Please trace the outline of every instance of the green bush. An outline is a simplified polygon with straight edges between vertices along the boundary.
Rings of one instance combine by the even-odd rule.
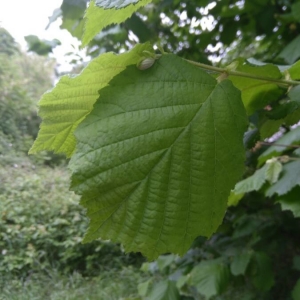
[[[63,300],[61,299],[76,300],[80,299],[89,300],[138,300],[136,284],[143,280],[140,272],[137,272],[135,268],[129,267],[117,271],[115,270],[102,272],[99,276],[91,278],[84,277],[79,273],[76,272],[67,276],[62,276],[61,274],[52,271],[47,273],[47,275],[39,274],[34,274],[25,280],[12,279],[1,286],[1,281],[0,284],[0,288],[1,292],[0,297],[1,300]]]
[[[120,269],[125,265],[133,264],[139,266],[143,260],[141,256],[132,254],[128,255],[124,254],[119,246],[107,242],[97,241],[87,244],[82,244],[81,242],[88,223],[83,210],[78,204],[78,197],[68,190],[68,180],[67,171],[59,168],[53,169],[45,167],[36,169],[28,163],[9,168],[0,168],[0,210],[1,214],[0,227],[0,277],[9,274],[21,277],[25,277],[35,272],[46,271],[54,268],[63,273],[70,273],[77,271],[85,275],[98,275],[102,270]]]

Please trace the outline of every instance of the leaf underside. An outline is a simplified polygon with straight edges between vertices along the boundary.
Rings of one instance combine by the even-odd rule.
[[[134,4],[132,3],[121,9],[114,7],[109,9],[97,6],[95,1],[91,1],[89,6],[86,11],[85,20],[85,28],[82,40],[82,47],[86,46],[92,39],[95,36],[103,29],[109,25],[115,24],[119,24],[123,22],[127,19],[135,12],[140,8],[146,5],[153,0],[141,0]]]
[[[63,76],[53,90],[44,94],[39,104],[39,114],[43,119],[38,136],[29,152],[30,154],[45,150],[63,153],[69,158],[74,151],[76,145],[76,141],[73,133],[79,124],[92,109],[94,104],[99,96],[99,90],[106,86],[111,79],[126,68],[126,66],[138,63],[144,55],[142,51],[153,51],[152,47],[147,43],[142,45],[138,45],[129,52],[118,55],[111,53],[106,53],[91,61],[87,67],[76,77]]]
[[[91,220],[85,243],[99,237],[123,243],[126,251],[141,252],[151,260],[163,253],[170,252],[183,254],[187,251],[195,237],[201,235],[209,237],[213,234],[221,222],[224,215],[228,196],[235,183],[242,175],[245,155],[242,142],[243,134],[247,126],[247,118],[240,96],[240,92],[227,80],[220,83],[203,71],[173,55],[163,55],[151,68],[143,71],[131,66],[114,78],[107,87],[101,91],[101,95],[90,115],[80,124],[75,133],[78,142],[77,149],[70,162],[70,166],[73,172],[71,188],[78,194],[82,195],[81,204],[87,208],[87,213]]]

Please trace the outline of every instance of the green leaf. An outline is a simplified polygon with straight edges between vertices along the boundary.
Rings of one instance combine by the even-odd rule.
[[[259,290],[263,292],[265,292],[269,290],[274,284],[275,283],[274,279],[274,275],[272,269],[272,261],[269,256],[262,252],[256,252],[254,256],[254,265],[255,267],[252,274],[251,278],[254,286]]]
[[[138,293],[141,297],[145,297],[147,295],[149,288],[149,287],[152,283],[152,278],[150,279],[145,282],[138,284]]]
[[[131,4],[121,9],[114,9],[116,8],[107,9],[96,6],[95,0],[92,0],[86,12],[85,19],[85,30],[83,36],[82,42],[82,46],[86,46],[96,34],[97,34],[104,28],[109,25],[116,24],[123,22],[128,18],[135,12],[140,8],[146,5],[153,0],[142,0],[138,1],[135,5]]]
[[[262,125],[259,130],[260,130],[260,135],[262,140],[266,139],[266,138],[270,137],[274,134],[279,131],[280,126],[283,124],[283,120],[266,120]]]
[[[147,300],[175,300],[180,299],[180,296],[178,290],[176,286],[176,281],[164,280],[154,285],[148,297],[147,296]]]
[[[136,4],[142,0],[95,0],[96,5],[102,8],[109,9],[113,8],[118,9],[126,7],[133,4]]]
[[[248,114],[249,115],[253,114],[256,110],[264,108],[268,104],[276,99],[283,94],[283,90],[280,89],[276,84],[266,81],[248,78],[237,76],[229,76],[229,78],[233,83],[242,93],[242,99]],[[264,76],[275,79],[280,79],[282,76],[280,71],[277,66],[270,64],[262,65],[264,66],[253,65],[243,59],[240,59],[234,62],[238,62],[238,65],[235,70],[238,71],[256,75]]]
[[[299,52],[300,44],[300,36],[298,36],[288,44],[281,52],[278,56],[279,58],[283,58],[288,64],[293,64],[300,56],[300,50]]]
[[[300,298],[300,279],[298,279],[298,280],[292,291],[292,299],[295,300],[299,300]]]
[[[90,112],[99,95],[99,90],[108,85],[109,81],[115,76],[125,69],[129,65],[137,64],[144,55],[142,51],[153,51],[149,44],[143,45],[138,45],[129,52],[124,54],[116,55],[112,53],[107,53],[102,55],[90,62],[88,66],[82,71],[80,75],[73,77],[66,76],[62,77],[54,89],[49,92],[44,94],[39,104],[39,114],[43,119],[38,136],[29,153],[36,153],[43,150],[53,151],[57,153],[64,153],[70,158],[75,148],[76,142],[73,133],[78,125]]]
[[[300,256],[297,255],[293,257],[293,269],[300,271]]]
[[[92,112],[76,130],[77,150],[70,163],[72,171],[72,189],[83,197],[81,202],[86,208],[91,221],[85,240],[87,242],[100,237],[123,243],[126,251],[140,251],[152,260],[160,254],[168,252],[184,254],[198,235],[211,236],[221,222],[227,206],[227,199],[231,189],[243,173],[245,154],[242,141],[247,122],[245,111],[240,98],[240,94],[228,80],[217,83],[215,79],[196,67],[173,55],[163,55],[151,68],[141,71],[134,66],[128,68],[112,80],[109,86],[101,91],[101,95]]]
[[[274,158],[267,161],[266,166],[265,177],[268,182],[269,180],[269,183],[273,184],[277,182],[280,174],[282,170],[282,164],[275,158]]]
[[[292,65],[288,70],[289,75],[290,75],[293,80],[296,80],[300,79],[300,61],[298,61]]]
[[[176,257],[175,255],[171,254],[169,255],[163,255],[158,257],[157,260],[157,265],[160,271],[161,271],[172,264]]]
[[[237,194],[241,194],[253,191],[257,191],[263,186],[266,181],[266,173],[267,165],[264,165],[261,169],[257,170],[256,171],[253,175],[237,183],[234,189],[234,193]]]
[[[131,30],[138,38],[141,43],[151,40],[152,36],[152,33],[148,27],[142,19],[135,14],[133,14],[130,18],[126,20],[125,24],[125,28],[126,26],[127,30]]]
[[[295,87],[294,87],[289,91],[288,95],[291,100],[299,104],[300,104],[300,85],[299,85]]]
[[[275,107],[270,111],[267,112],[266,115],[268,118],[276,120],[282,119],[286,117],[287,115],[292,113],[299,108],[299,106],[300,102],[292,101],[290,101],[279,105]]]
[[[61,45],[61,42],[59,40],[55,39],[51,41],[45,40],[40,40],[37,36],[33,35],[29,35],[24,37],[28,45],[28,51],[31,51],[36,53],[39,55],[48,55],[56,46]]]
[[[294,149],[288,146],[292,145],[296,145],[300,143],[300,127],[298,127],[286,133],[280,138],[275,142],[275,145],[270,146],[267,150],[260,155],[258,159],[259,165],[260,165],[270,158],[275,157],[273,156],[278,156],[285,152],[285,151]]]
[[[285,194],[292,190],[295,186],[300,185],[300,161],[294,161],[284,165],[282,173],[283,173],[282,177],[273,185],[266,191],[266,196],[270,197],[276,194],[280,196]]]
[[[237,194],[233,191],[231,191],[231,192],[228,199],[228,206],[236,206],[240,201],[243,198],[244,194],[245,193]]]
[[[298,186],[297,186],[294,188],[288,193],[284,195],[283,195],[279,198],[278,198],[277,202],[280,203],[282,211],[283,210],[290,210],[293,214],[295,218],[300,217],[300,201],[299,197],[300,193],[300,187]]]
[[[292,9],[292,13],[294,17],[295,21],[300,22],[300,2],[292,4],[291,9]]]
[[[189,283],[193,286],[195,286],[198,292],[206,297],[206,299],[210,299],[213,296],[221,294],[226,288],[229,282],[230,274],[228,266],[223,263],[220,259],[214,259],[216,260],[201,261],[200,264],[194,267],[190,275]]]
[[[253,253],[251,252],[245,252],[234,257],[232,262],[231,263],[230,268],[231,272],[234,276],[243,275],[244,275],[249,264]]]

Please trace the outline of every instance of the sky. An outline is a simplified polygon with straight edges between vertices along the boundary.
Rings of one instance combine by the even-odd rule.
[[[78,40],[72,37],[70,33],[66,30],[62,30],[59,28],[61,21],[59,20],[51,24],[49,28],[45,30],[50,17],[55,9],[60,7],[62,0],[0,0],[0,26],[5,28],[15,39],[21,46],[23,50],[26,50],[26,42],[23,36],[30,35],[37,35],[40,39],[51,40],[56,38],[61,41],[62,45],[55,48],[53,52],[53,55],[61,66],[60,71],[68,71],[72,68],[66,62],[70,59],[63,57],[65,53],[74,51],[72,45],[77,49],[80,44]]]

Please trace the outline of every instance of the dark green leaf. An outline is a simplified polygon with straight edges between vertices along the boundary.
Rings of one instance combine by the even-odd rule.
[[[233,83],[242,93],[242,99],[246,109],[249,116],[257,110],[264,108],[268,104],[278,98],[283,92],[277,85],[269,81],[265,81],[237,76],[230,76],[229,78]],[[253,65],[242,59],[238,59],[240,60],[234,61],[239,64],[234,68],[238,71],[256,75],[265,76],[271,78],[278,79],[282,76],[280,71],[277,66],[271,64],[267,64],[262,66]]]
[[[298,279],[298,280],[292,291],[292,299],[295,300],[299,300],[300,298],[300,279]]]
[[[36,53],[39,55],[47,55],[52,52],[53,48],[61,44],[59,40],[55,39],[51,41],[44,40],[40,40],[37,36],[33,35],[28,35],[30,36],[25,36],[25,39],[28,44],[28,51],[31,51]]]
[[[296,2],[298,3],[293,3],[293,5],[291,7],[293,16],[295,20],[295,21],[300,22],[300,2]]]
[[[293,261],[293,269],[300,271],[300,256],[294,256]]]
[[[289,91],[288,95],[291,100],[295,102],[300,104],[300,85],[299,85],[295,87],[294,87]]]
[[[279,105],[275,107],[270,111],[267,112],[266,115],[268,118],[276,120],[282,119],[286,117],[287,115],[292,113],[299,108],[300,104],[300,100],[299,102],[293,101],[289,101],[291,102],[284,103]]]
[[[274,284],[274,275],[272,269],[272,261],[269,256],[262,252],[256,252],[254,255],[254,270],[251,277],[253,283],[256,288],[261,291],[264,292],[268,291]]]
[[[266,120],[262,125],[259,130],[260,130],[260,136],[262,140],[266,139],[266,138],[270,137],[274,134],[279,131],[280,127],[283,123],[285,121],[281,120]]]
[[[220,259],[214,259],[216,260],[202,261],[192,270],[189,281],[190,285],[195,286],[198,292],[206,297],[206,299],[210,299],[213,296],[218,295],[225,291],[230,279],[230,274],[228,266],[223,263]]]
[[[296,38],[285,47],[279,55],[278,57],[283,58],[287,63],[292,64],[300,57],[300,50],[299,52],[300,46],[300,36],[297,36]]]
[[[176,286],[176,281],[164,280],[154,285],[147,298],[147,300],[179,300],[180,296],[178,290]]]
[[[282,211],[283,210],[289,210],[293,212],[294,217],[300,217],[300,196],[299,198],[300,192],[300,187],[298,186],[294,187],[289,193],[283,195],[278,198],[277,202],[280,203]]]
[[[232,261],[230,267],[231,272],[234,276],[243,275],[244,275],[249,264],[252,256],[252,252],[247,252],[235,256]]]
[[[135,14],[133,14],[131,18],[127,19],[124,25],[127,29],[132,31],[139,39],[139,41],[143,43],[144,42],[148,41],[152,38],[152,34],[148,27],[146,25],[144,21]]]

